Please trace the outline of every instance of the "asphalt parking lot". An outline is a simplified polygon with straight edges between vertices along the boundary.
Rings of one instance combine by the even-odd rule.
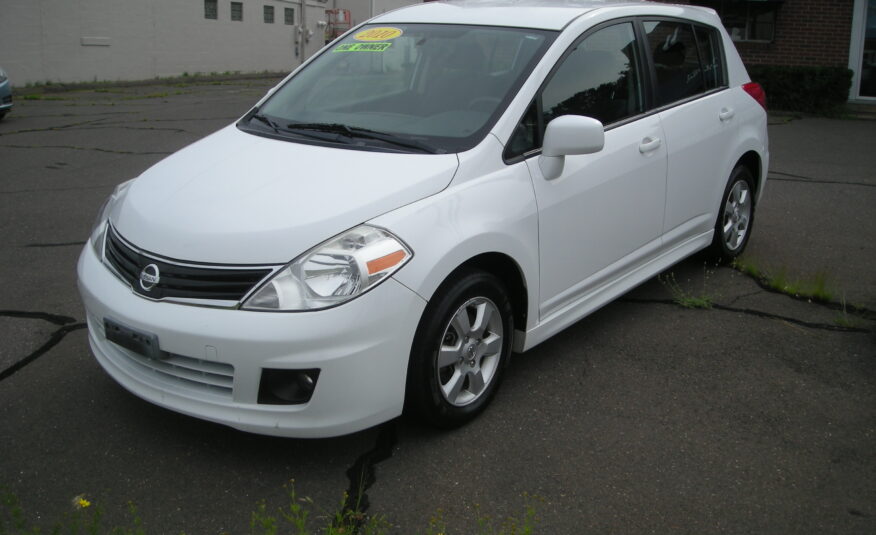
[[[332,513],[347,490],[368,514],[386,516],[396,533],[423,533],[439,509],[451,533],[475,533],[477,514],[503,519],[533,504],[539,533],[876,533],[876,208],[876,122],[775,116],[771,120],[772,172],[744,261],[789,293],[819,286],[830,295],[827,304],[787,295],[738,270],[691,258],[514,361],[492,408],[470,425],[452,432],[437,432],[403,420],[346,437],[312,441],[261,437],[181,416],[140,401],[112,382],[90,355],[76,285],[75,264],[100,204],[117,183],[135,176],[168,154],[235,120],[277,80],[253,79],[40,93],[27,100],[20,90],[14,110],[0,124],[0,486],[18,496],[30,522],[48,525],[69,511],[72,497],[82,494],[103,507],[108,524],[125,524],[128,501],[136,504],[147,533],[248,533],[251,512],[262,499],[269,508],[284,505],[284,484],[294,479],[298,494],[313,498],[315,515]],[[706,297],[712,308],[681,306]]]

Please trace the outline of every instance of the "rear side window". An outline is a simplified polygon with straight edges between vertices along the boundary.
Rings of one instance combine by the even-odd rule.
[[[675,21],[645,21],[644,25],[656,73],[657,88],[657,105],[661,106],[696,95],[705,91],[705,81],[700,63],[697,44],[691,24]]]
[[[706,90],[710,90],[726,85],[724,74],[720,36],[717,30],[710,28],[699,26],[694,26],[695,33],[703,72]]]

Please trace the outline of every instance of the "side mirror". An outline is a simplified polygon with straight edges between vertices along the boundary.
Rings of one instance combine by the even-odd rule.
[[[600,121],[589,117],[574,115],[565,115],[556,118],[548,124],[545,133],[541,156],[539,158],[539,165],[545,179],[552,180],[560,176],[563,169],[566,155],[576,155],[596,153],[603,149],[605,140],[604,127]]]

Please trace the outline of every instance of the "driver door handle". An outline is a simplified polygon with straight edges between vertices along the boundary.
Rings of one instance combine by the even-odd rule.
[[[642,140],[639,146],[639,151],[644,154],[651,152],[659,148],[661,144],[661,138],[655,138],[647,137]]]

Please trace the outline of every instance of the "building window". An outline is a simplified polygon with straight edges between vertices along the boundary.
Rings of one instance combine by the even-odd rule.
[[[274,24],[274,7],[265,5],[264,8],[264,23]]]
[[[243,21],[243,13],[242,2],[231,2],[231,21]]]
[[[295,25],[294,9],[292,8],[284,8],[284,21],[286,25]]]
[[[217,0],[204,0],[204,7],[205,19],[218,20],[218,11]]]
[[[774,40],[776,18],[781,2],[769,0],[747,0],[743,1],[723,0],[701,0],[693,3],[715,9],[721,17],[724,25],[733,41],[754,41],[769,42]]]

